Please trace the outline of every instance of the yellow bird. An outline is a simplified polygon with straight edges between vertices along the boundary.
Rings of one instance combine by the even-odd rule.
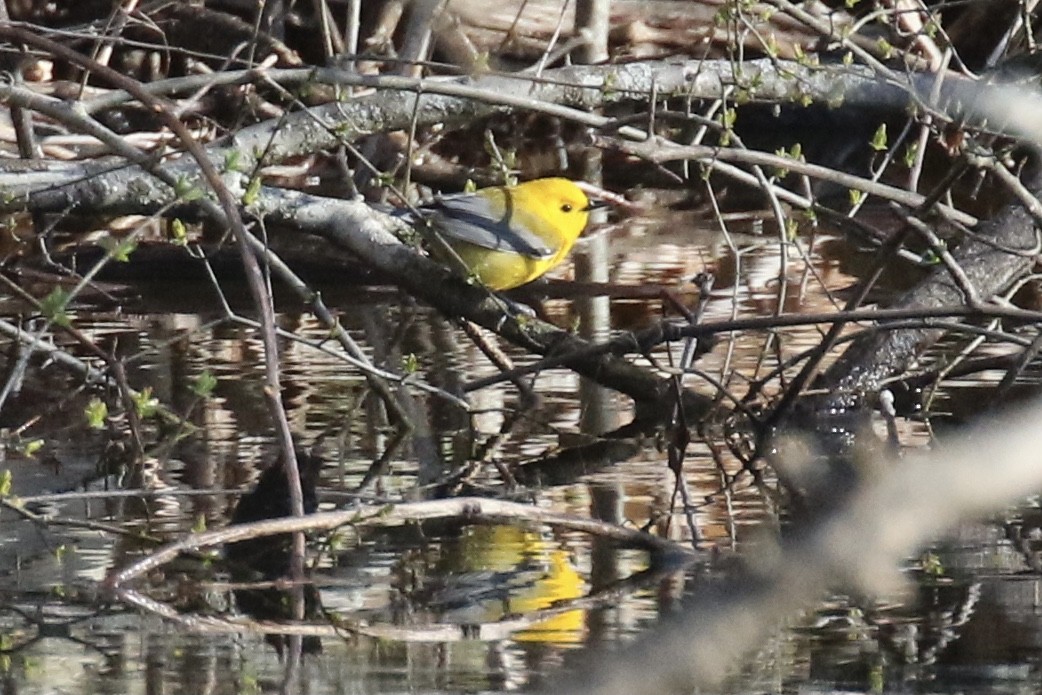
[[[420,209],[421,215],[429,220],[475,276],[492,290],[507,290],[527,283],[541,276],[564,260],[587,224],[589,213],[593,208],[586,194],[572,181],[562,178],[543,178],[509,187],[503,186],[484,188],[473,193],[445,196]]]

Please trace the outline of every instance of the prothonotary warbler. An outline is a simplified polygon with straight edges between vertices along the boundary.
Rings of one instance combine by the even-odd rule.
[[[543,178],[515,185],[484,188],[473,193],[445,196],[420,209],[421,214],[432,222],[436,229],[474,275],[492,290],[507,290],[527,283],[541,276],[564,260],[587,224],[591,204],[586,194],[572,181],[562,178]]]

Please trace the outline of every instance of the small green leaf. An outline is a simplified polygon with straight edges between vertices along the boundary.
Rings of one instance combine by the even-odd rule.
[[[107,403],[94,396],[85,408],[84,412],[88,422],[88,426],[93,429],[99,430],[105,428],[105,421],[108,415],[107,408]]]
[[[159,401],[152,396],[152,387],[146,387],[137,393],[132,394],[131,398],[134,404],[137,414],[144,419],[154,415],[158,409]]]
[[[419,368],[419,361],[417,357],[414,353],[409,353],[403,357],[402,362],[403,371],[408,374],[415,374]]]
[[[911,169],[915,164],[918,153],[918,143],[911,141],[905,149],[903,157],[903,162],[907,169]]]
[[[925,265],[936,265],[940,263],[940,258],[934,250],[930,249],[921,254],[920,258],[920,262]]]
[[[886,685],[886,674],[884,671],[884,660],[880,659],[870,667],[868,678],[869,688],[869,692],[874,693],[884,693]]]
[[[244,205],[247,206],[253,205],[258,200],[262,183],[259,176],[251,179],[243,196],[242,200]]]
[[[238,676],[240,685],[241,692],[251,695],[262,692],[262,685],[256,676],[252,674],[244,674]]]
[[[931,16],[930,20],[925,23],[924,28],[924,33],[931,39],[935,39],[940,29],[939,19],[935,16]]]
[[[241,155],[240,151],[234,148],[226,151],[224,162],[224,167],[226,171],[239,171],[239,167]]]
[[[863,199],[864,194],[861,190],[855,189],[850,189],[848,192],[850,201],[853,206],[859,205]]]
[[[0,497],[8,497],[11,493],[13,480],[13,476],[10,470],[6,469],[0,472]]]
[[[128,237],[121,239],[111,236],[106,236],[100,242],[101,246],[105,248],[111,258],[118,262],[129,262],[131,253],[137,248],[137,241],[132,237]]]
[[[170,230],[172,241],[175,245],[182,246],[187,246],[187,230],[183,221],[178,218],[175,218],[171,221]]]
[[[775,176],[779,179],[783,179],[789,175],[789,169],[784,167],[775,167]],[[784,148],[775,149],[775,155],[781,158],[788,158],[788,154]]]
[[[48,320],[57,325],[68,327],[71,322],[66,312],[66,308],[70,297],[68,293],[63,289],[59,287],[55,287],[48,296],[42,300],[40,308],[43,316]]]
[[[502,152],[503,160],[503,165],[511,169],[517,168],[518,162],[517,148],[508,148]]]
[[[722,124],[725,129],[732,130],[737,120],[738,114],[737,109],[731,108],[727,108],[723,110],[722,120]]]
[[[35,439],[26,442],[23,446],[22,450],[25,456],[32,457],[44,446],[44,439]]]
[[[873,150],[878,151],[886,151],[888,144],[888,140],[886,123],[882,123],[876,130],[870,143]]]
[[[777,40],[773,32],[767,35],[765,43],[764,50],[768,57],[772,58],[776,58],[778,54],[778,47]]]
[[[483,74],[489,72],[492,68],[491,54],[487,51],[481,51],[473,59],[471,65],[471,71],[476,74]]]
[[[174,187],[175,196],[179,199],[185,202],[189,202],[203,198],[203,193],[190,179],[185,176],[180,176],[176,181]]]
[[[925,574],[933,576],[940,576],[944,574],[944,567],[940,557],[935,553],[927,551],[923,553],[919,559],[920,570]]]
[[[205,398],[209,398],[217,386],[218,380],[209,370],[204,370],[192,383],[192,391],[198,396]]]

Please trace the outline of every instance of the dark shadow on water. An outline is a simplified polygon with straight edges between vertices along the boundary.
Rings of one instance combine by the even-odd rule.
[[[225,553],[231,567],[232,580],[237,583],[260,582],[275,582],[285,579],[289,574],[292,543],[292,534],[277,534],[228,544]],[[239,500],[232,515],[231,525],[289,516],[291,512],[288,481],[283,463],[280,459],[264,470],[255,488]],[[241,588],[234,591],[235,600],[239,610],[257,620],[270,621],[286,621],[292,619],[292,597],[290,591],[276,588],[251,589]],[[316,487],[323,460],[309,451],[301,449],[296,453],[305,513],[314,513],[318,506]],[[315,618],[322,613],[318,591],[309,583],[304,588],[305,618]],[[288,635],[268,633],[264,638],[282,656],[289,639]],[[321,639],[314,636],[305,636],[302,641],[302,652],[306,654],[320,653],[322,649]]]

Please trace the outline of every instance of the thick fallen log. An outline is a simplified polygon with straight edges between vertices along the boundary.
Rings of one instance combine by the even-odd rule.
[[[938,264],[932,273],[900,298],[891,308],[900,309],[933,309],[988,301],[1026,275],[1034,265],[1039,248],[1039,231],[1036,219],[1021,200],[1016,200],[995,217],[979,224],[974,234],[951,254],[959,273],[959,278],[944,264]],[[804,403],[801,412],[819,417],[827,413],[849,413],[872,403],[885,381],[906,371],[916,358],[946,334],[945,326],[913,328],[874,332],[856,341],[815,381],[814,388],[826,392]],[[1036,197],[1042,194],[1042,170],[1039,150],[1035,150],[1031,156],[1034,161],[1025,175],[1024,186]]]

